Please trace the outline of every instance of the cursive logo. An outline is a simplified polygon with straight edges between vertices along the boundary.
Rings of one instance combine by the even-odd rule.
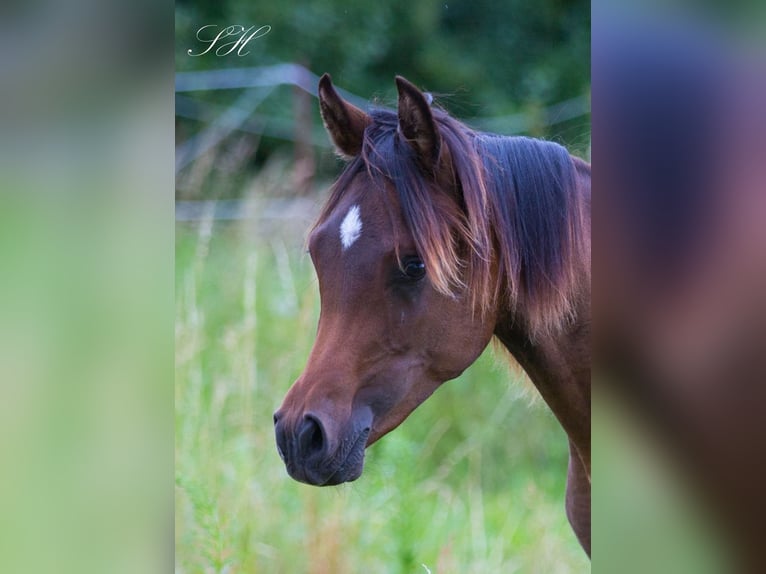
[[[231,25],[224,28],[213,37],[215,30],[206,30],[212,28],[217,28],[217,25],[207,25],[201,27],[197,32],[196,36],[199,41],[208,45],[204,51],[195,54],[192,49],[187,50],[188,55],[196,57],[201,56],[208,53],[215,48],[215,54],[218,56],[225,56],[230,54],[236,50],[236,54],[241,57],[251,53],[248,51],[243,53],[243,50],[251,40],[264,36],[271,31],[271,26],[265,25],[258,28],[252,26],[246,29],[243,25]],[[231,40],[224,42],[220,42],[226,39],[236,37],[236,40]],[[209,36],[208,40],[202,36]]]

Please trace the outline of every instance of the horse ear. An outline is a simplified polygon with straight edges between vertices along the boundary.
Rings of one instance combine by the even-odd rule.
[[[414,149],[422,165],[431,171],[435,168],[438,160],[441,144],[441,139],[430,109],[430,100],[417,87],[401,76],[396,76],[396,81],[398,93],[398,116],[400,132]]]
[[[325,127],[339,154],[348,159],[356,156],[361,152],[364,132],[371,119],[366,113],[355,106],[347,102],[338,94],[333,85],[330,75],[325,73],[319,81],[318,93],[320,106],[320,111]]]

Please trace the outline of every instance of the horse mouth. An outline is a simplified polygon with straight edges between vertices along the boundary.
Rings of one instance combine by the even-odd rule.
[[[366,442],[370,432],[370,428],[365,428],[343,441],[338,448],[333,456],[317,463],[306,462],[302,465],[288,465],[287,470],[289,475],[295,480],[314,486],[332,486],[353,481],[360,477],[363,471]]]
[[[353,481],[360,477],[362,473],[364,465],[364,458],[367,439],[371,429],[364,429],[354,438],[343,459],[337,469],[330,475],[326,481],[318,486],[330,486]]]

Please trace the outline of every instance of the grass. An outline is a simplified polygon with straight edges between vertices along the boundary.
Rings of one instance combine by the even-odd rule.
[[[275,450],[271,415],[303,367],[315,334],[319,303],[315,276],[302,247],[303,232],[277,225],[267,230],[253,220],[225,223],[208,221],[176,225],[176,573],[468,573],[515,572],[552,574],[591,571],[563,513],[567,449],[564,433],[517,369],[509,369],[504,356],[490,349],[460,378],[446,384],[397,429],[368,450],[365,473],[354,483],[328,488],[309,487],[290,480]]]

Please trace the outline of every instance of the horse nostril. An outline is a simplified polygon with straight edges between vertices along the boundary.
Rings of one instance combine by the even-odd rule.
[[[287,456],[288,452],[288,438],[285,432],[284,425],[278,425],[278,417],[275,413],[274,419],[275,425],[275,435],[278,454],[286,465],[288,462]]]
[[[306,458],[315,453],[320,453],[323,449],[325,441],[322,426],[318,419],[312,415],[306,415],[298,433],[298,439],[299,451],[302,457]]]

